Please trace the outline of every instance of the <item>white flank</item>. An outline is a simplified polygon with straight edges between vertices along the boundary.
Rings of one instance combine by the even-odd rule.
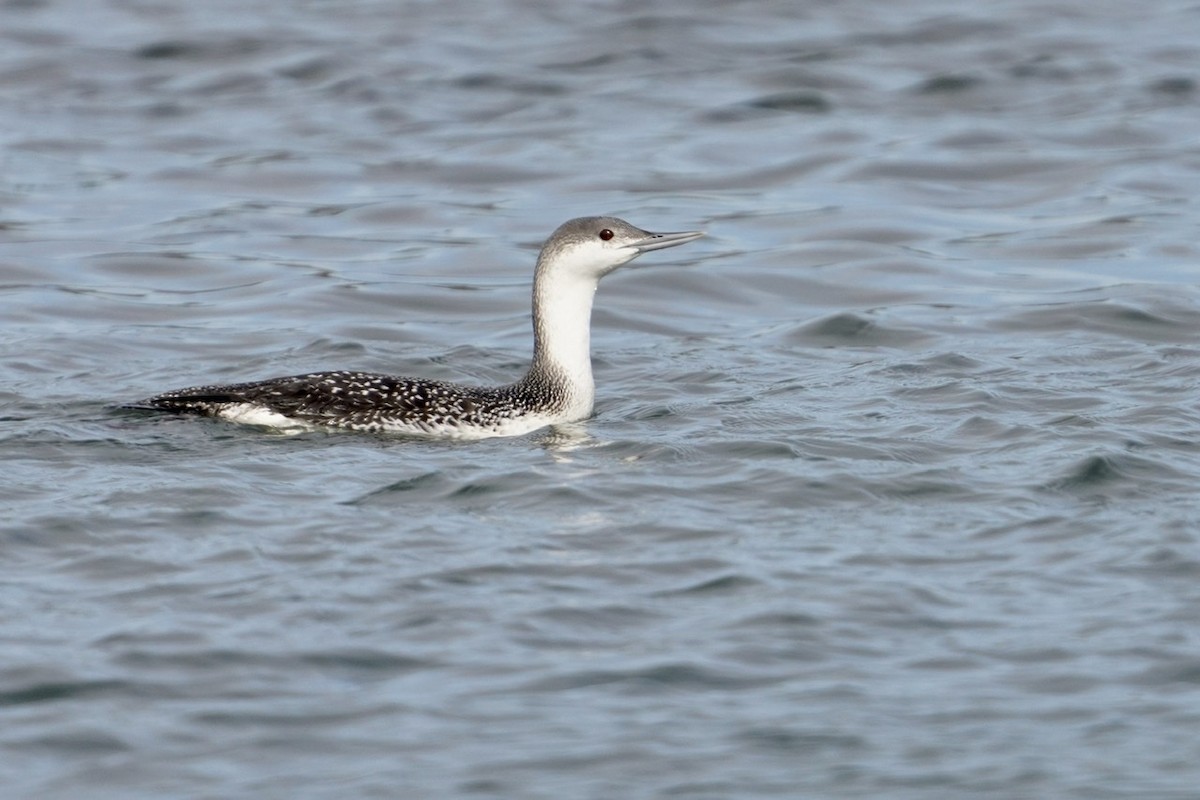
[[[307,430],[316,429],[313,426],[286,416],[264,406],[248,403],[241,403],[224,407],[218,412],[217,416],[222,419],[241,424],[256,425],[280,429]]]

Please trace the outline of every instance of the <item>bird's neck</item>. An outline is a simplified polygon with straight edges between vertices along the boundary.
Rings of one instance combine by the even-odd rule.
[[[593,301],[598,280],[567,274],[537,270],[533,290],[534,353],[529,376],[552,380],[564,384],[567,408],[563,410],[573,419],[583,419],[591,414],[594,400],[594,382],[592,372],[590,348],[590,326]]]

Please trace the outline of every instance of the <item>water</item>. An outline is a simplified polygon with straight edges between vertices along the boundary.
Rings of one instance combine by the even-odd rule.
[[[0,455],[3,459],[0,687],[0,784],[5,798],[394,798],[1194,797],[1200,781],[1200,587],[1198,249],[1200,7],[1187,2],[905,3],[691,3],[65,2],[14,0],[0,7]],[[613,212],[651,230],[708,229],[709,239],[645,258],[602,283],[594,321],[597,417],[574,429],[457,445],[323,432],[288,437],[206,421],[130,414],[111,405],[175,387],[344,367],[486,383],[512,380],[529,357],[528,287],[535,248],[566,217]]]

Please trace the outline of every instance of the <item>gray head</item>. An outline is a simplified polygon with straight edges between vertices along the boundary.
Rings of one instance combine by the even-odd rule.
[[[644,253],[690,242],[705,235],[697,231],[662,233],[654,233],[643,230],[615,217],[583,217],[566,221],[551,235],[544,245],[538,259],[538,272],[570,273],[575,276],[596,280]]]

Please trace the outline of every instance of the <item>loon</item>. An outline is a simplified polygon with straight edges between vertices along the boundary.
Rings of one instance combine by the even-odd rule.
[[[590,319],[594,294],[601,278],[644,253],[684,244],[705,235],[699,231],[650,233],[613,216],[576,218],[562,224],[542,246],[535,268],[532,297],[534,344],[532,362],[526,374],[514,383],[497,387],[475,387],[440,381],[342,370],[312,373],[236,384],[196,386],[168,392],[130,404],[129,408],[205,415],[239,423],[293,430],[330,428],[379,433],[399,433],[425,438],[468,439],[522,435],[546,426],[580,421],[592,415],[595,392],[590,353]]]

